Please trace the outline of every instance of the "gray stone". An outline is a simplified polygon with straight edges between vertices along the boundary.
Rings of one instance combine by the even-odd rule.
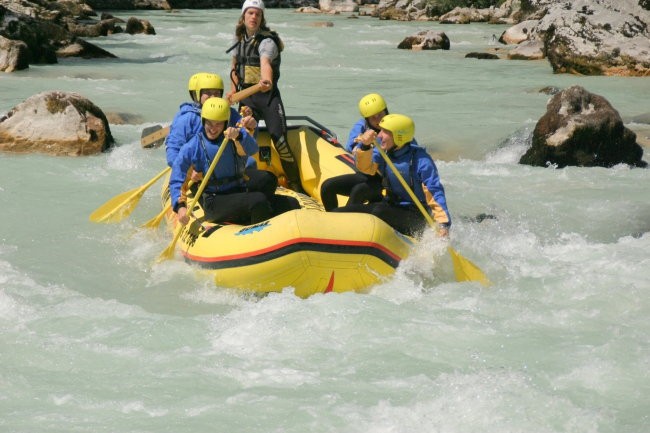
[[[77,93],[52,91],[34,95],[12,109],[0,119],[0,151],[19,153],[43,153],[57,155],[77,156],[94,154],[107,150],[114,142],[106,117],[102,111],[90,101]]]
[[[580,86],[573,86],[558,93],[551,98],[548,104],[546,113],[539,119],[533,132],[532,147],[520,158],[520,163],[535,166],[545,166],[550,165],[558,167],[573,166],[589,167],[594,166],[610,167],[622,163],[643,168],[648,164],[642,160],[643,150],[636,140],[636,134],[624,126],[619,114],[604,97],[590,93]]]

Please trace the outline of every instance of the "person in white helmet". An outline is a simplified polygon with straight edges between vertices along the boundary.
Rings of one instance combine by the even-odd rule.
[[[280,77],[281,52],[284,46],[277,33],[268,28],[264,15],[264,4],[262,0],[246,0],[242,7],[242,13],[236,26],[233,44],[226,52],[232,54],[231,89],[227,95],[227,99],[236,92],[259,83],[262,87],[261,92],[253,95],[241,101],[240,105],[251,107],[255,119],[264,119],[268,131],[279,154],[283,169],[287,176],[290,188],[303,193],[297,161],[288,143],[286,117],[279,89],[277,84]]]

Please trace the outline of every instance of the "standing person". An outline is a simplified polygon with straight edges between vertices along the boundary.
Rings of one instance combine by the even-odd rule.
[[[182,147],[173,163],[169,185],[173,210],[177,213],[179,222],[184,225],[189,222],[185,184],[187,171],[192,167],[200,174],[206,173],[221,146],[226,146],[200,198],[207,219],[221,222],[231,222],[241,224],[253,224],[266,220],[272,216],[271,206],[265,194],[259,191],[247,192],[244,163],[237,150],[242,149],[247,155],[252,155],[258,151],[257,142],[244,127],[229,126],[231,111],[228,101],[221,98],[211,97],[204,102],[201,112],[201,130]]]
[[[328,178],[321,186],[321,200],[326,211],[330,211],[338,206],[337,195],[349,196],[348,204],[361,204],[367,201],[380,201],[382,197],[382,183],[380,173],[370,175],[360,172]],[[374,143],[380,130],[379,123],[388,112],[387,106],[383,97],[375,92],[361,98],[358,104],[359,111],[362,117],[352,127],[345,147],[349,152],[353,152],[355,148],[363,144],[368,145]]]
[[[439,177],[436,165],[425,149],[417,145],[414,139],[415,125],[410,117],[400,114],[387,114],[379,123],[378,145],[383,149],[399,173],[419,200],[438,224],[440,236],[448,236],[451,220],[446,201],[444,189]],[[374,174],[378,172],[382,175],[388,193],[382,201],[366,204],[353,204],[334,209],[335,212],[358,212],[374,214],[400,232],[413,236],[419,234],[427,225],[427,221],[402,185],[398,178],[377,150],[363,143],[355,149],[356,164],[358,169],[365,173]]]
[[[246,0],[242,7],[242,13],[236,26],[233,44],[226,52],[232,53],[231,90],[227,95],[229,99],[235,92],[259,83],[262,91],[241,101],[241,105],[252,108],[254,117],[258,119],[264,119],[268,131],[275,147],[279,154],[283,169],[287,176],[290,188],[298,192],[303,192],[298,163],[288,143],[286,117],[278,85],[280,74],[281,55],[284,45],[277,33],[270,30],[266,23],[264,15],[264,4],[262,0]]]

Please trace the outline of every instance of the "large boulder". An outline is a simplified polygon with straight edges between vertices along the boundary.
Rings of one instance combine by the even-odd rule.
[[[559,167],[572,166],[595,166],[610,167],[622,163],[633,166],[644,167],[648,164],[642,160],[643,150],[636,140],[636,134],[624,126],[620,115],[604,97],[590,93],[580,86],[573,86],[554,95],[548,103],[546,113],[539,119],[533,132],[532,147],[520,158],[520,163],[535,166],[544,166],[551,165]]]
[[[95,154],[107,150],[114,142],[106,117],[102,111],[90,101],[77,93],[51,91],[34,95],[12,109],[0,119],[0,151],[19,153],[44,153],[54,155],[78,156]]]
[[[27,47],[29,64],[48,64],[57,63],[57,56],[61,53],[67,54],[71,53],[86,58],[111,58],[116,56],[80,38],[68,28],[75,21],[69,16],[64,14],[71,10],[81,14],[86,8],[77,9],[69,7],[60,8],[67,2],[45,2],[47,7],[42,6],[37,3],[25,0],[21,2],[6,2],[0,3],[0,35],[11,40],[24,42]],[[84,14],[80,19],[86,19]]]
[[[650,13],[642,8],[636,0],[576,0],[576,1],[552,5],[545,16],[541,19],[537,28],[544,36],[546,55],[555,72],[569,72],[582,74],[597,75],[650,76]]]
[[[517,49],[508,57],[518,59],[540,57],[537,47],[543,46],[542,56],[547,57],[555,73],[570,73],[586,75],[650,76],[650,12],[646,0],[576,0],[569,2],[553,0],[526,0],[531,6],[519,16],[528,20],[506,30],[499,41],[506,43],[526,43],[526,47]]]
[[[18,70],[27,69],[29,66],[29,53],[27,45],[24,42],[8,39],[0,35],[0,71],[11,72]]]

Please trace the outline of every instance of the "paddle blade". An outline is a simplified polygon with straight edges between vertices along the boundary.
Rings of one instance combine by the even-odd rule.
[[[457,281],[461,282],[466,281],[476,281],[480,283],[484,286],[489,286],[491,283],[485,274],[472,262],[464,257],[451,247],[447,247],[452,259],[455,274]]]
[[[119,222],[131,214],[141,198],[145,190],[141,188],[137,188],[120,194],[114,197],[95,210],[89,217],[90,221],[98,223],[106,223]]]
[[[149,220],[140,227],[154,229],[158,227],[164,218],[167,212],[171,209],[171,205],[168,205],[157,215]]]
[[[172,240],[168,246],[157,258],[156,263],[159,263],[170,259],[174,257],[175,249],[176,244],[184,227],[177,223],[177,228],[175,229],[174,236]]]
[[[167,248],[163,251],[161,253],[158,257],[156,261],[156,263],[160,263],[164,261],[168,260],[174,257],[175,249],[176,242],[175,241],[171,243],[170,243]]]
[[[144,148],[155,148],[161,146],[164,142],[170,130],[169,126],[163,128],[161,125],[155,125],[143,129],[141,136],[141,146]]]

